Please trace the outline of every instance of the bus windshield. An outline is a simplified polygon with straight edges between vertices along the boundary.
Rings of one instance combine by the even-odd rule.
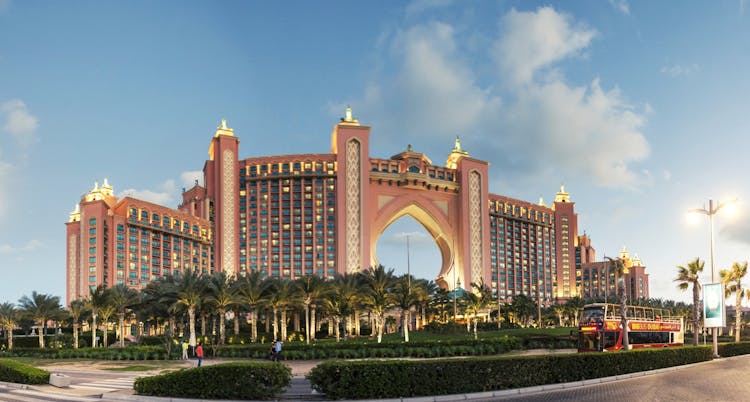
[[[580,324],[594,323],[598,320],[600,321],[604,318],[605,312],[604,306],[585,306],[581,313]]]

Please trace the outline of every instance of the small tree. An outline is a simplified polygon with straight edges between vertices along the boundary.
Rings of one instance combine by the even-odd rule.
[[[0,304],[0,326],[5,330],[8,343],[8,348],[10,351],[13,347],[13,330],[20,319],[19,312],[15,305],[6,301],[5,303]]]
[[[68,313],[72,321],[73,329],[74,349],[78,349],[79,345],[79,336],[80,320],[86,308],[85,302],[81,300],[75,300],[70,303],[70,305],[68,309]]]
[[[678,288],[683,291],[692,286],[693,298],[693,312],[692,316],[693,330],[693,345],[698,347],[699,341],[699,329],[700,315],[699,311],[700,301],[700,294],[701,286],[699,281],[699,277],[704,268],[705,263],[698,258],[688,263],[687,267],[683,266],[677,266],[678,274],[674,281],[678,283]]]
[[[735,305],[735,342],[740,342],[742,319],[741,301],[745,297],[750,297],[750,290],[743,289],[742,284],[742,279],[747,275],[748,267],[748,262],[741,263],[735,262],[730,270],[721,270],[720,273],[721,282],[724,286],[725,292],[725,297],[729,297],[733,292],[736,298]]]
[[[52,296],[44,294],[40,294],[33,290],[31,297],[24,296],[19,300],[19,304],[24,315],[35,321],[39,327],[39,348],[45,348],[44,335],[47,321],[60,319],[62,311],[58,296]]]

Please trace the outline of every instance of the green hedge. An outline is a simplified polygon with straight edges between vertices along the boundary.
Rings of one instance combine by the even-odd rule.
[[[718,345],[718,352],[719,356],[724,357],[728,357],[747,354],[750,354],[750,342],[740,342],[738,343],[733,342],[729,343],[723,343]]]
[[[137,378],[134,384],[134,388],[137,394],[143,395],[208,399],[271,399],[280,395],[289,384],[291,380],[291,369],[280,363],[262,362],[252,363],[230,363],[192,368],[155,376]]]
[[[0,359],[0,381],[25,384],[46,384],[49,382],[50,372],[30,366],[24,364],[14,360],[6,359]]]
[[[50,348],[41,349],[37,348],[15,348],[0,352],[0,357],[29,357],[51,359],[63,359],[76,358],[110,360],[162,360],[167,359],[167,353],[163,347],[153,346],[129,346],[124,348],[81,348],[77,349],[69,348],[54,349]]]
[[[687,347],[630,351],[626,353],[590,353],[508,357],[485,357],[465,359],[406,361],[332,361],[324,362],[312,369],[307,378],[311,381],[313,388],[333,399],[391,398],[468,393],[517,388],[575,381],[611,376],[711,360],[711,347]]]
[[[402,343],[383,343],[379,344],[374,341],[353,343],[338,343],[328,342],[309,345],[299,344],[284,345],[282,358],[286,360],[308,360],[325,359],[394,358],[404,357],[425,358],[492,355],[504,353],[520,348],[520,340],[515,337],[505,337],[501,338],[473,340],[429,341]],[[244,345],[227,345],[217,347],[216,356],[227,358],[253,358],[260,359],[268,357],[270,344],[246,344]]]

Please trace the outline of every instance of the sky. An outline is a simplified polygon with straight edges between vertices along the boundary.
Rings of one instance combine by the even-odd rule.
[[[202,170],[211,137],[223,117],[240,139],[240,158],[295,153],[330,153],[330,132],[349,104],[361,124],[371,126],[370,156],[384,159],[411,147],[443,165],[457,137],[472,157],[490,162],[490,192],[532,202],[552,202],[562,183],[576,206],[580,232],[590,235],[598,256],[616,256],[623,246],[640,257],[650,275],[650,296],[690,302],[690,292],[680,292],[675,285],[676,267],[698,258],[706,261],[705,282],[711,279],[708,217],[688,224],[687,211],[715,201],[737,200],[733,215],[722,209],[714,217],[716,271],[750,259],[750,186],[745,174],[750,125],[750,1],[637,1],[633,0],[529,1],[258,1],[72,1],[0,0],[0,301],[14,302],[33,291],[65,297],[65,222],[82,195],[106,177],[116,192],[176,208],[183,187],[190,187]],[[378,258],[384,266],[432,280],[440,272],[438,248],[418,222],[406,217],[391,225],[378,240]]]

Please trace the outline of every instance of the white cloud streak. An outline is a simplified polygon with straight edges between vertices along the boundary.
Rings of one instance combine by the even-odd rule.
[[[40,240],[32,239],[25,244],[21,246],[14,246],[6,244],[0,245],[0,254],[12,254],[28,252],[34,251],[42,247],[44,245]]]
[[[18,144],[25,147],[31,145],[36,139],[36,131],[38,127],[38,120],[28,109],[25,103],[17,99],[0,103],[0,113],[3,119],[2,128],[8,133],[12,135]]]
[[[610,5],[616,9],[617,10],[626,15],[630,15],[629,1],[625,0],[609,0]]]
[[[399,142],[405,132],[421,144],[447,144],[442,149],[447,149],[455,135],[462,135],[465,144],[472,144],[471,155],[492,161],[491,168],[503,169],[504,176],[513,172],[516,178],[546,175],[554,179],[576,176],[588,178],[603,186],[635,188],[649,183],[649,175],[633,169],[632,164],[648,157],[650,147],[642,131],[651,110],[649,105],[633,106],[617,87],[603,88],[599,78],[595,77],[585,86],[570,85],[558,67],[561,61],[584,53],[596,35],[595,31],[548,7],[531,12],[511,11],[500,18],[501,30],[480,55],[468,54],[459,30],[444,21],[411,26],[394,34],[384,58],[390,57],[397,68],[396,79],[374,80],[368,83],[360,100],[352,103],[362,106],[363,114],[382,124],[378,129],[380,139]],[[479,65],[476,60],[491,60],[490,66]],[[498,72],[494,76],[486,71]]]
[[[700,72],[700,66],[694,63],[693,64],[687,65],[675,64],[663,66],[660,70],[661,73],[668,75],[674,78],[690,76],[699,72]]]

